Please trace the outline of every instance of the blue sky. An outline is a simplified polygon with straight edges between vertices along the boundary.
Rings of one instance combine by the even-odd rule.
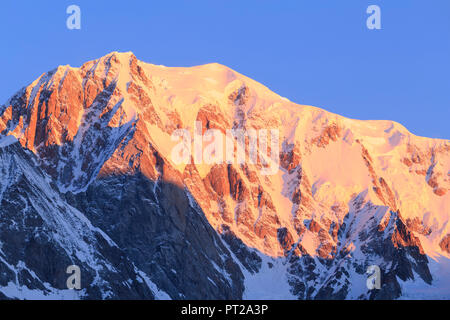
[[[189,66],[213,62],[219,62],[264,84],[277,93],[297,103],[314,105],[348,117],[360,119],[388,119],[400,122],[416,135],[450,139],[450,1],[446,0],[369,0],[315,0],[271,1],[267,0],[105,1],[58,0],[24,1],[3,0],[0,4],[0,56],[2,75],[0,79],[0,102],[5,102],[8,97],[44,72],[64,63],[79,67],[85,61],[97,58],[113,51],[133,51],[139,60],[170,66]],[[71,3],[81,7],[81,30],[67,30],[66,25],[66,9]],[[366,8],[372,4],[380,6],[382,30],[367,30],[366,25]]]

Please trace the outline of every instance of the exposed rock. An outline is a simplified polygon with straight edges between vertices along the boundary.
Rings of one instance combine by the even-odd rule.
[[[448,234],[441,240],[440,244],[439,244],[442,250],[448,253],[450,253],[450,234]]]

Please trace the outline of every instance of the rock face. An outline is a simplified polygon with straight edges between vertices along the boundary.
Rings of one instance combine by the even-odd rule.
[[[0,288],[1,298],[58,297],[92,299],[235,299],[250,298],[327,299],[393,299],[405,297],[449,298],[450,279],[445,267],[449,258],[450,141],[417,137],[395,122],[350,120],[314,107],[296,105],[277,95],[260,84],[221,65],[212,64],[190,68],[170,68],[143,63],[131,53],[112,53],[78,68],[60,67],[43,75],[0,107]],[[244,133],[243,140],[231,139],[234,156],[210,163],[205,155],[212,142],[207,136],[212,131],[223,135]],[[181,141],[172,135],[182,128],[190,133],[187,161],[177,162],[173,152]],[[77,265],[81,268],[82,290],[67,290],[68,265]],[[381,288],[370,290],[366,285],[369,265],[380,268]],[[252,161],[252,137],[256,137],[256,161]],[[196,134],[200,134],[200,157],[196,146]],[[277,130],[279,142],[268,133]],[[239,155],[244,155],[246,162],[238,163]],[[213,154],[220,155],[220,146]]]
[[[144,272],[173,299],[234,299],[242,297],[243,289],[243,274],[213,228],[209,224],[198,206],[189,194],[178,186],[162,181],[151,181],[140,173],[133,176],[116,176],[100,179],[91,184],[86,192],[79,193],[68,201],[85,213],[92,223],[105,231],[135,264],[138,268]]]
[[[450,234],[447,234],[442,240],[439,244],[442,250],[448,253],[450,253]]]
[[[49,178],[36,165],[34,154],[24,150],[18,143],[0,148],[1,196],[0,241],[1,245],[0,266],[0,289],[5,296],[12,298],[75,298],[110,299],[125,298],[136,299],[141,298],[152,299],[156,297],[151,289],[153,285],[115,243],[103,232],[91,224],[82,213],[66,203],[63,196],[51,186]],[[82,291],[72,291],[67,289],[66,282],[68,276],[65,271],[72,265],[78,265],[81,270]]]

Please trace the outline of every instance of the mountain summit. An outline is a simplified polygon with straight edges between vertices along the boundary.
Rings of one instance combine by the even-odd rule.
[[[177,299],[357,299],[450,298],[450,141],[415,136],[393,121],[364,121],[349,119],[315,107],[294,104],[260,84],[218,63],[186,68],[174,68],[143,63],[131,53],[114,52],[77,68],[62,66],[43,75],[9,99],[0,110],[0,298],[42,298],[57,297],[93,299],[104,298]],[[211,163],[194,161],[195,148],[185,164],[175,161],[172,152],[179,142],[172,135],[179,130],[201,133],[204,145],[208,146],[207,132],[247,132],[242,145],[246,159],[250,158],[251,132],[279,132],[279,151],[274,174],[262,174],[263,161],[255,163],[228,161]],[[78,264],[82,275],[82,290],[67,290],[66,267]],[[368,266],[377,266],[381,273],[381,288],[370,290],[366,285]]]

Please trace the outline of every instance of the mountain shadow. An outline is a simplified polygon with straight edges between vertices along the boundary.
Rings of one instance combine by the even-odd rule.
[[[147,274],[156,285],[173,299],[241,299],[244,291],[244,275],[217,233],[211,226],[198,205],[186,189],[162,180],[152,181],[139,172],[133,175],[115,175],[98,178],[83,192],[75,194],[66,193],[67,201],[86,215],[95,226],[103,230],[125,253],[138,268]]]

